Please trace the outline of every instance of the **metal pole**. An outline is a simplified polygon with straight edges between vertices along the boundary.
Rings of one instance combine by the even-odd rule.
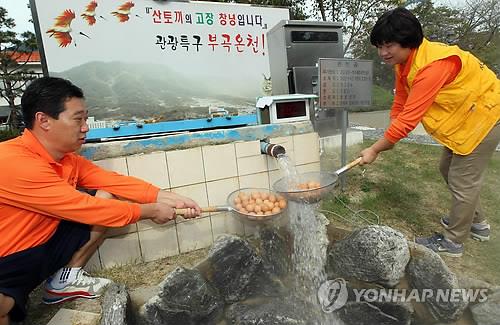
[[[341,110],[342,117],[341,118],[342,122],[341,135],[341,166],[345,166],[347,162],[347,138],[346,140],[347,132],[347,128],[348,120],[347,116],[348,112],[347,112],[346,108],[342,107]],[[340,176],[341,190],[342,191],[344,191],[346,179],[346,177],[345,173]]]

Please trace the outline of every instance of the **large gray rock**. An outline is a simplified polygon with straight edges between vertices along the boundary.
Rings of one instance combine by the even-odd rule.
[[[305,308],[305,303],[301,301],[299,302],[292,299],[272,299],[270,300],[262,300],[258,302],[248,303],[236,303],[227,308],[226,315],[226,319],[229,324],[236,325],[298,325],[321,324],[317,321],[312,320],[307,314],[311,306]]]
[[[259,233],[260,245],[261,249],[260,252],[265,269],[272,274],[279,277],[286,275],[290,269],[290,264],[293,247],[293,240],[283,232],[279,233],[276,228],[264,228]]]
[[[160,291],[158,295],[150,299],[146,304],[142,306],[140,313],[142,317],[143,323],[153,325],[205,325],[214,324],[222,312],[224,305],[222,298],[214,287],[202,277],[199,271],[178,267],[168,275],[160,285]]]
[[[403,234],[387,226],[370,226],[353,231],[349,236],[344,239],[339,241],[329,248],[327,267],[327,271],[330,277],[335,277],[354,278],[362,281],[379,283],[390,287],[395,286],[404,275],[405,268],[410,258],[407,242]]]
[[[111,283],[108,287],[104,295],[102,303],[102,315],[100,325],[128,325],[135,324],[135,318],[130,306],[130,297],[124,284]]]
[[[487,300],[483,302],[471,306],[470,309],[472,313],[474,321],[479,325],[500,325],[500,290],[487,296]]]
[[[279,277],[278,279],[274,274],[270,273],[269,269],[265,268],[262,263],[260,264],[251,278],[250,281],[245,290],[247,297],[275,297],[282,296],[286,295],[287,290]]]
[[[354,302],[349,302],[335,314],[347,325],[371,325],[375,324],[380,325],[409,325],[411,321],[412,310],[410,305],[399,303],[392,303],[388,302],[382,303]]]
[[[235,302],[245,299],[248,295],[246,288],[251,281],[253,275],[257,270],[261,263],[261,259],[249,243],[239,237],[231,235],[223,235],[218,238],[210,250],[207,259],[210,270],[206,271],[205,275],[210,282],[215,286],[224,298],[226,302]]]
[[[458,320],[462,315],[468,304],[468,303],[461,294],[455,295],[460,289],[457,278],[449,269],[439,255],[431,250],[421,245],[410,243],[410,247],[412,252],[412,258],[408,264],[407,273],[410,286],[422,295],[426,291],[425,299],[421,299],[434,320],[444,322],[450,322]]]

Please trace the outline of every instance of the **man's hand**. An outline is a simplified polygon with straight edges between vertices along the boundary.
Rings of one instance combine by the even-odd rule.
[[[158,224],[164,224],[176,218],[175,209],[171,205],[164,203],[150,203],[148,204],[141,204],[141,215],[140,219],[144,220],[145,219],[149,219]]]
[[[197,203],[191,199],[181,195],[171,192],[162,190],[158,192],[157,201],[159,203],[165,203],[175,208],[187,208],[187,212],[183,216],[184,219],[193,218],[201,214],[201,209]]]

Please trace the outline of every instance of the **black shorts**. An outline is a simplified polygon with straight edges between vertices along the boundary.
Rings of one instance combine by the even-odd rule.
[[[65,221],[61,221],[54,235],[44,244],[18,252],[4,257],[0,257],[0,292],[15,299],[15,305],[9,314],[12,321],[22,321],[26,315],[26,305],[28,296],[34,289],[51,275],[62,267],[66,266],[76,251],[90,240],[90,226],[88,225]]]

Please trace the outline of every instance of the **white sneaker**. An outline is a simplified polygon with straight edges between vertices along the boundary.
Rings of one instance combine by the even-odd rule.
[[[104,288],[113,281],[104,278],[92,277],[85,271],[82,268],[78,273],[76,278],[73,282],[68,284],[63,289],[55,289],[50,284],[50,279],[46,281],[44,293],[42,299],[43,303],[48,304],[55,304],[78,298],[92,299],[100,296],[104,290]]]

